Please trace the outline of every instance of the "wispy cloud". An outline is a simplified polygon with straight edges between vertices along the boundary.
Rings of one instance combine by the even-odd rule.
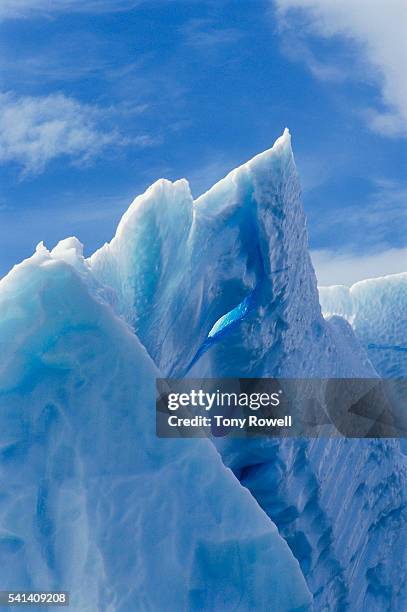
[[[396,112],[381,112],[371,108],[369,108],[361,112],[372,131],[373,131],[384,136],[392,137],[401,135],[405,133],[407,134],[407,125],[403,116]],[[407,54],[406,56],[406,62],[407,60]]]
[[[43,38],[40,43],[34,46],[24,44],[21,39],[18,44],[4,44],[0,58],[0,78],[8,89],[13,89],[22,85],[26,92],[28,87],[34,90],[49,83],[68,84],[79,82],[84,79],[106,78],[106,74],[110,71],[117,61],[110,44],[99,35],[90,30],[80,29],[66,32],[61,36],[60,29],[52,26],[52,31],[45,42]]]
[[[50,161],[61,156],[66,156],[74,163],[86,163],[99,155],[108,147],[121,147],[131,145],[150,145],[148,135],[139,135],[131,138],[125,137],[116,129],[109,129],[105,127],[111,109],[104,109],[94,105],[84,104],[61,93],[44,96],[17,96],[9,92],[0,94],[0,163],[14,162],[21,166],[24,174],[33,174],[41,172]]]
[[[140,4],[142,0],[2,0],[0,7],[0,19],[16,19],[33,17],[67,12],[90,13],[117,12],[130,10]]]
[[[342,220],[345,223],[356,225],[362,223],[368,232],[370,228],[376,228],[378,231],[382,225],[384,232],[388,224],[393,225],[403,226],[407,229],[406,209],[407,203],[407,186],[399,182],[386,179],[375,179],[373,182],[374,190],[368,200],[366,207],[344,207],[342,211],[342,219],[338,219],[339,224]],[[376,238],[379,236],[375,233]]]
[[[334,236],[340,237],[343,245],[351,245],[356,239],[360,249],[376,250],[385,249],[392,244],[404,245],[407,234],[407,220],[406,216],[407,196],[407,185],[398,181],[383,179],[373,179],[372,184],[372,190],[361,206],[356,200],[345,205],[339,210],[326,209],[313,216],[313,233],[319,238],[325,236],[328,227]],[[359,231],[363,226],[363,233]]]
[[[311,252],[312,261],[315,269],[319,286],[335,285],[340,284],[350,286],[356,282],[364,279],[399,273],[407,271],[407,247],[405,248],[394,248],[362,255],[353,252],[328,250],[315,250]]]
[[[321,81],[336,82],[340,82],[346,80],[347,76],[347,72],[341,57],[341,62],[337,57],[334,62],[331,56],[325,56],[321,59],[313,52],[304,35],[296,30],[287,30],[284,26],[281,29],[282,34],[280,47],[285,56],[292,61],[305,63],[307,67],[314,77]]]
[[[183,31],[187,45],[206,52],[215,50],[237,42],[241,38],[242,34],[237,28],[227,28],[208,18],[203,19],[192,19],[183,27]]]
[[[365,115],[371,129],[385,136],[407,136],[407,72],[405,68],[407,59],[407,38],[406,34],[407,12],[407,3],[403,0],[274,0],[280,22],[289,28],[294,22],[299,31],[329,39],[338,36],[354,43],[357,52],[354,56],[353,71],[357,63],[364,65],[362,80],[366,78],[366,65],[371,66],[372,74],[380,84],[383,108],[368,108]],[[318,77],[318,64],[315,71],[315,57],[305,52],[304,60],[310,64],[311,71]],[[301,25],[297,22],[300,17]],[[320,75],[325,76],[323,70]]]
[[[296,165],[299,171],[300,181],[303,193],[308,193],[319,188],[332,178],[333,174],[338,171],[340,163],[339,154],[335,167],[332,164],[331,160],[312,151],[305,153],[296,155]]]

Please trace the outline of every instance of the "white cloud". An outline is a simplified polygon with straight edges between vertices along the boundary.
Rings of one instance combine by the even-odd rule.
[[[399,134],[407,133],[406,121],[402,114],[400,114],[393,112],[379,112],[371,108],[366,110],[363,114],[372,131],[382,135],[391,137],[401,135]]]
[[[1,0],[0,7],[0,19],[16,19],[67,12],[92,13],[115,12],[129,10],[140,4],[140,0]]]
[[[0,93],[0,162],[14,162],[21,166],[25,174],[41,172],[49,161],[57,157],[66,156],[74,163],[86,163],[99,154],[108,146],[122,146],[135,143],[140,145],[147,144],[146,137],[141,136],[131,139],[123,138],[118,131],[100,127],[106,120],[111,109],[104,110],[96,106],[84,104],[60,93],[46,96],[26,96],[18,97],[11,93]]]
[[[298,17],[298,9],[303,17],[302,30],[325,37],[342,36],[358,45],[361,61],[367,62],[375,71],[381,87],[382,101],[386,107],[383,112],[378,109],[368,109],[366,115],[371,129],[386,136],[407,135],[407,72],[406,68],[407,58],[407,0],[273,0],[281,23],[290,24],[290,17]]]
[[[407,272],[407,247],[403,248],[394,248],[371,254],[361,255],[350,252],[345,252],[329,250],[315,250],[311,252],[312,261],[315,269],[319,286],[323,286],[341,284],[349,286],[361,280],[381,276],[403,272]]]

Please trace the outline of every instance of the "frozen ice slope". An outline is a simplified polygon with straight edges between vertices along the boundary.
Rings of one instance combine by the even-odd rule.
[[[91,268],[100,281],[116,289],[114,308],[132,325],[155,362],[166,375],[197,376],[374,377],[378,375],[366,351],[353,332],[350,324],[341,316],[322,318],[315,276],[308,253],[307,232],[289,134],[287,130],[272,148],[235,170],[194,202],[186,182],[159,181],[134,202],[122,220],[114,239],[90,259]],[[396,441],[328,440],[276,440],[218,442],[223,458],[278,526],[299,560],[318,610],[394,610],[406,607],[405,554],[405,460]],[[376,299],[376,311],[387,293],[386,289]],[[391,305],[385,316],[391,317]]]
[[[0,283],[0,343],[2,358],[0,366],[0,576],[1,588],[34,590],[63,589],[71,592],[71,609],[76,612],[105,611],[260,610],[306,610],[311,598],[298,564],[272,522],[222,462],[212,444],[205,440],[158,440],[155,436],[155,378],[159,372],[131,329],[115,315],[105,301],[110,292],[94,281],[77,239],[69,239],[59,244],[50,254],[41,244],[32,258],[15,267]]]

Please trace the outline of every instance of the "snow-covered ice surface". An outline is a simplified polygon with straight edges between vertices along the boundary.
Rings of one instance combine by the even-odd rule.
[[[0,466],[4,485],[0,505],[0,563],[3,588],[64,588],[71,590],[74,610],[262,611],[307,610],[371,612],[406,610],[406,466],[397,440],[219,440],[216,448],[207,440],[159,440],[155,438],[154,380],[156,376],[273,376],[303,378],[392,376],[405,373],[401,350],[392,350],[392,363],[375,361],[372,344],[403,347],[405,277],[367,281],[362,290],[320,289],[325,318],[321,314],[315,276],[308,253],[307,232],[288,130],[273,147],[234,171],[194,202],[187,181],[158,181],[132,203],[119,224],[115,237],[86,261],[76,238],[64,240],[50,253],[40,244],[36,254],[0,281],[0,339],[3,361],[0,366]]]

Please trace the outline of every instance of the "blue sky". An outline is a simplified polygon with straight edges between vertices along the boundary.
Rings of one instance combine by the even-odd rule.
[[[30,256],[40,239],[49,247],[68,235],[77,235],[88,254],[113,236],[117,222],[132,199],[158,178],[188,178],[196,196],[230,170],[271,145],[287,125],[291,130],[295,158],[301,175],[311,246],[321,283],[351,282],[360,278],[406,269],[407,243],[407,72],[406,6],[403,0],[341,0],[201,0],[2,0],[0,15],[0,276],[21,259]]]

